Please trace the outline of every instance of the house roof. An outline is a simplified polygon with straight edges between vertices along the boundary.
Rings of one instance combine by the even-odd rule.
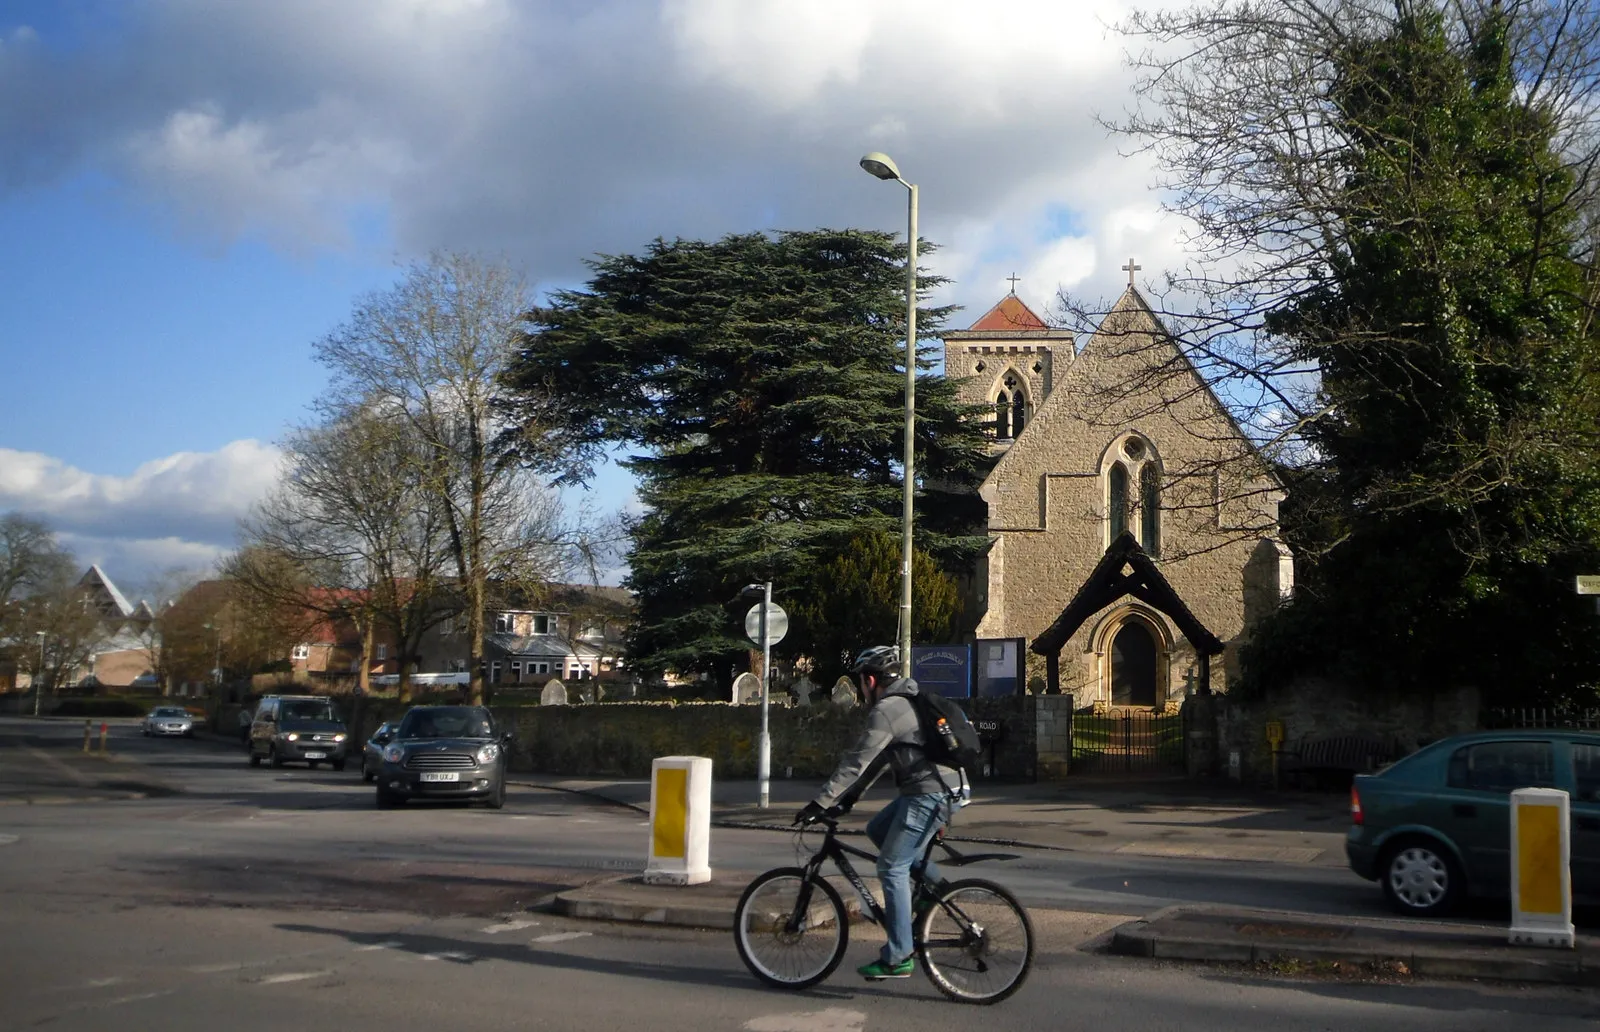
[[[1223,651],[1224,644],[1197,619],[1130,533],[1124,532],[1108,549],[1056,621],[1035,638],[1030,650],[1043,656],[1058,652],[1089,617],[1126,595],[1131,595],[1170,617],[1199,653],[1215,656]]]
[[[567,642],[558,636],[545,634],[523,636],[508,632],[493,632],[485,635],[484,642],[486,650],[492,649],[508,656],[563,659],[572,652]]]
[[[1049,326],[1015,294],[1008,294],[969,327],[969,331],[995,331],[1048,330]]]
[[[80,586],[101,588],[109,598],[121,616],[127,617],[133,614],[134,608],[98,564],[93,564],[79,581]]]

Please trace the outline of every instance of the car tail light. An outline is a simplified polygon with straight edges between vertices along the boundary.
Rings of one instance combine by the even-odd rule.
[[[1353,824],[1359,826],[1364,824],[1364,817],[1362,805],[1359,793],[1357,786],[1352,785],[1351,792],[1351,818]]]

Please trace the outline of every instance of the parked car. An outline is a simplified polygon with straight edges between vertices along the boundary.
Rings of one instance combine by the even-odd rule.
[[[1507,897],[1510,889],[1510,791],[1525,787],[1553,787],[1569,792],[1571,809],[1570,870],[1574,897],[1600,902],[1600,733],[1512,730],[1457,736],[1434,743],[1374,775],[1357,775],[1351,791],[1352,823],[1345,846],[1351,868],[1364,878],[1378,881],[1393,908],[1407,915],[1432,916],[1446,914],[1467,897]]]
[[[512,736],[497,730],[490,710],[480,706],[428,706],[411,708],[403,717],[392,740],[384,747],[376,787],[376,805],[384,809],[415,798],[463,799],[482,802],[495,810],[504,806],[507,755]]]
[[[363,780],[369,783],[374,780],[382,765],[383,747],[393,739],[400,722],[391,720],[380,725],[364,745],[361,769]]]
[[[140,723],[143,736],[164,735],[173,735],[193,737],[194,723],[192,716],[184,708],[173,706],[159,706],[150,710]]]
[[[264,759],[274,767],[281,767],[287,762],[307,762],[312,769],[327,761],[336,771],[345,768],[347,732],[328,698],[315,696],[265,696],[258,703],[249,733],[249,763],[258,767]]]

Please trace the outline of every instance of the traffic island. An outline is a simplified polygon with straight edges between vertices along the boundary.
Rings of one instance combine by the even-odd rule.
[[[1574,949],[1536,949],[1509,945],[1504,930],[1472,926],[1340,917],[1284,916],[1280,913],[1209,907],[1173,907],[1115,930],[1109,945],[1112,953],[1156,959],[1249,964],[1287,973],[1342,973],[1353,970],[1367,973],[1434,978],[1455,978],[1600,986],[1600,938],[1580,934]]]
[[[734,926],[734,911],[744,890],[758,871],[715,876],[709,881],[694,885],[669,885],[651,884],[637,876],[591,884],[556,894],[550,905],[554,912],[576,918],[730,931]],[[829,878],[841,895],[852,918],[859,914],[860,903],[854,892],[842,878]]]

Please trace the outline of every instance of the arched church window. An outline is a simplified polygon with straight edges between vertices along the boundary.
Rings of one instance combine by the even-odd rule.
[[[997,439],[1003,440],[1010,439],[1012,435],[1010,427],[1010,414],[1011,408],[1006,393],[1002,390],[997,396],[995,404],[995,434]]]
[[[1160,544],[1160,473],[1154,462],[1146,462],[1140,473],[1141,543],[1146,553],[1153,557],[1159,556]]]
[[[1113,463],[1109,476],[1109,535],[1111,541],[1115,541],[1128,530],[1129,476],[1126,466],[1120,461]]]
[[[1013,436],[1020,436],[1026,420],[1026,403],[1021,391],[1013,392],[1012,417],[1012,430]]]

